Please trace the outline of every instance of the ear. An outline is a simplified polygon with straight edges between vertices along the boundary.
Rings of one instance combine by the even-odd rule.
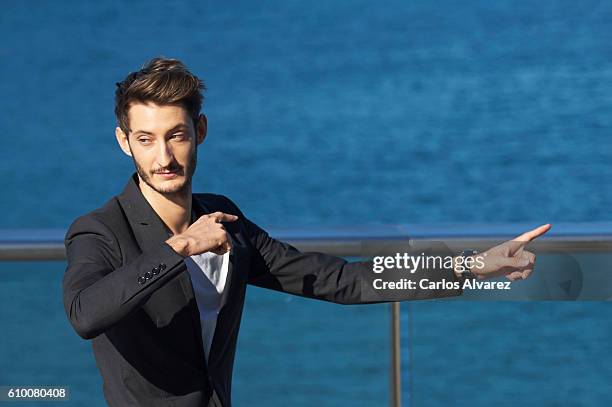
[[[122,131],[120,127],[116,127],[115,132],[116,138],[119,145],[125,154],[131,157],[132,155],[131,149],[128,140],[128,136]]]
[[[198,121],[196,132],[196,137],[197,145],[201,144],[204,140],[206,138],[207,132],[207,119],[205,115],[204,114],[200,114]]]

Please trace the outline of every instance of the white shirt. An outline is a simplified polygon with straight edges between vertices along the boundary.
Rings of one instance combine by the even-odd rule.
[[[203,342],[206,360],[209,361],[209,354],[216,326],[217,318],[219,312],[221,295],[225,287],[228,270],[229,256],[229,251],[222,255],[218,255],[211,252],[206,252],[201,254],[191,256],[184,259],[191,279],[197,304],[199,310]]]

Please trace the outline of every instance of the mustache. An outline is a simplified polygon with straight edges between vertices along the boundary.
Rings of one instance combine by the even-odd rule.
[[[170,172],[178,172],[182,171],[182,167],[178,166],[179,165],[176,165],[168,167],[164,168],[161,168],[154,171],[153,172],[157,174],[157,173]]]

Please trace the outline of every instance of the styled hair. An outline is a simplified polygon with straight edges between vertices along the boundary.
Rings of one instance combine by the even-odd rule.
[[[156,57],[149,61],[138,71],[132,72],[121,82],[116,82],[115,101],[115,113],[118,125],[125,134],[129,135],[130,130],[128,114],[129,109],[134,102],[141,103],[153,102],[159,105],[175,104],[183,106],[191,117],[196,128],[203,100],[203,93],[206,89],[204,82],[190,72],[184,64],[177,59],[169,59],[161,57]]]

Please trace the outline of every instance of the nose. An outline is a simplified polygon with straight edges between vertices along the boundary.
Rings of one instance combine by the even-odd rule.
[[[158,164],[160,168],[166,168],[172,163],[174,159],[172,149],[168,142],[164,142],[159,144],[160,148],[158,159]]]

